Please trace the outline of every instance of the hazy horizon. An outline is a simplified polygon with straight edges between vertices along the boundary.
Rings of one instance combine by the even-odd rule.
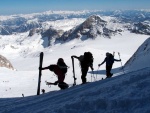
[[[31,0],[33,1],[27,0],[23,1],[13,0],[6,0],[4,1],[0,1],[0,15],[6,15],[21,14],[38,13],[47,11],[52,10],[52,11],[61,10],[70,10],[74,11],[81,10],[121,10],[119,9],[124,10],[145,9],[150,9],[149,5],[150,3],[150,1],[148,0],[127,0],[106,0],[105,1],[101,0],[95,0],[94,2],[90,0],[83,1],[83,0],[46,0],[40,1],[42,0]]]

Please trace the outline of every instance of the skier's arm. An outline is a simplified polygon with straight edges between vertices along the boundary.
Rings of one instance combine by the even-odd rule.
[[[54,85],[56,85],[60,82],[57,81],[55,81]]]
[[[113,60],[116,61],[121,61],[121,58],[120,60],[116,59]]]
[[[90,66],[90,67],[92,71],[94,70],[93,65]]]
[[[80,58],[74,55],[70,57],[73,58],[79,59]]]
[[[42,70],[49,69],[49,66],[47,67],[40,68],[40,67],[38,68]]]
[[[100,64],[97,65],[100,66],[106,62],[106,57],[103,62]]]

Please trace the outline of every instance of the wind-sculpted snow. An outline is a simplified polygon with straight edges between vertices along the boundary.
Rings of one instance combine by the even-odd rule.
[[[77,86],[64,90],[59,91],[55,91],[40,95],[41,96],[35,96],[18,98],[6,99],[8,98],[0,99],[0,112],[3,113],[22,113],[20,112],[27,113],[80,113],[98,113],[102,112],[109,113],[115,112],[116,113],[146,113],[150,112],[149,104],[150,102],[150,86],[149,88],[150,80],[150,68],[145,68],[143,69],[128,73],[115,77],[94,82],[95,83],[89,83],[82,85]]]

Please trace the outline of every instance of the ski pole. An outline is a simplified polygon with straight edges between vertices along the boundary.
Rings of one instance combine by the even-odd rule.
[[[124,69],[122,64],[122,60],[121,62],[121,66],[124,74],[125,74]],[[120,57],[120,53],[118,52],[119,59],[122,59]]]
[[[92,72],[91,74],[91,83],[92,81]]]
[[[113,52],[113,56],[115,56],[115,52]]]
[[[96,80],[93,72],[92,70],[91,77],[91,81],[92,83],[92,78],[93,78],[95,82]]]
[[[45,81],[46,85],[48,85],[49,89],[51,87],[50,83],[49,85],[47,81]]]
[[[92,69],[93,78],[94,76],[94,81],[96,81],[96,78],[95,78],[93,70]]]
[[[96,79],[97,81],[97,77],[98,71],[100,67],[99,65],[97,71],[96,75]]]

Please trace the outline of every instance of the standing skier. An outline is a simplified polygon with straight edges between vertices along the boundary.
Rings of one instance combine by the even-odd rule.
[[[100,66],[106,62],[106,75],[107,77],[105,78],[110,78],[113,74],[112,75],[111,71],[114,61],[121,61],[121,58],[120,60],[114,59],[114,57],[111,53],[107,52],[106,55],[105,59],[104,60],[101,64],[98,64],[98,66]]]
[[[49,66],[41,68],[41,70],[45,70],[48,69],[53,72],[57,75],[58,79],[58,80],[54,82],[56,83],[53,83],[47,82],[47,85],[59,85],[57,86],[61,88],[59,89],[65,89],[69,87],[67,83],[64,82],[66,71],[67,73],[67,67],[69,66],[67,66],[62,58],[59,58],[56,66],[56,64],[53,64]]]
[[[75,58],[79,60],[80,62],[82,75],[81,76],[82,82],[83,84],[87,82],[86,77],[89,67],[90,67],[92,71],[94,70],[93,67],[93,57],[92,53],[88,52],[85,52],[84,55],[78,56],[80,57],[74,56],[76,55],[71,56],[71,58]]]

